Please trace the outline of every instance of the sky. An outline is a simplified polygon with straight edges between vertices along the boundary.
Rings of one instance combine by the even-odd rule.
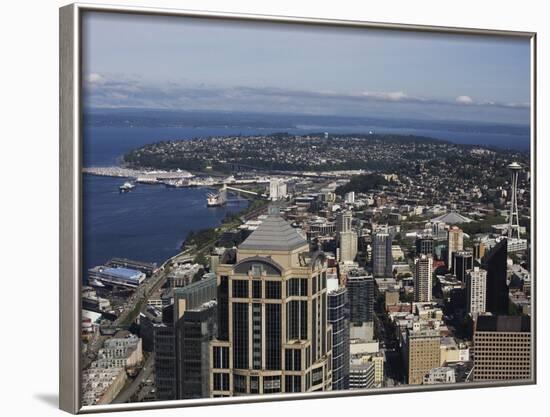
[[[126,107],[182,110],[243,111],[323,115],[482,121],[528,124],[530,95],[530,44],[528,38],[459,35],[257,22],[245,22],[182,17],[129,15],[110,13],[87,12],[83,19],[83,70],[85,107],[91,108],[122,108]]]

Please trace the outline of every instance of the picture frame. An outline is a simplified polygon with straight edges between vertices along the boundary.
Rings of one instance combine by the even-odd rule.
[[[103,13],[142,16],[165,16],[261,24],[265,22],[318,28],[379,29],[392,31],[431,34],[479,35],[528,39],[530,43],[530,171],[533,175],[531,182],[531,235],[531,246],[536,248],[536,155],[537,111],[536,88],[536,33],[464,28],[459,28],[306,18],[302,17],[270,16],[122,6],[94,5],[77,3],[60,8],[60,182],[59,186],[60,222],[60,259],[59,372],[59,405],[61,409],[74,414],[99,412],[230,404],[324,398],[333,397],[472,388],[482,388],[536,383],[536,314],[529,314],[531,334],[530,351],[531,367],[530,378],[521,380],[490,382],[473,382],[437,385],[418,385],[360,389],[349,391],[334,391],[285,394],[255,395],[219,398],[208,398],[83,406],[81,388],[82,375],[81,340],[82,317],[81,312],[83,237],[83,95],[84,76],[82,72],[83,54],[82,20],[85,13]],[[530,301],[531,311],[536,311],[537,300],[536,285],[537,268],[536,250],[530,250],[531,273],[533,277]]]

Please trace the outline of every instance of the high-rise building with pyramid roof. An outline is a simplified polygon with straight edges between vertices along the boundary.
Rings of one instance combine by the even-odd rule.
[[[211,356],[210,393],[212,397],[254,394],[285,393],[331,390],[332,386],[331,358],[332,354],[332,330],[327,317],[326,259],[322,252],[310,252],[307,241],[279,215],[275,209],[270,209],[270,213],[257,229],[233,252],[229,252],[223,257],[217,269],[218,299],[218,338],[211,343]]]

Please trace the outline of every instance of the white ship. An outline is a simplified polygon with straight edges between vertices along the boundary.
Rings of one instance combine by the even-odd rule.
[[[135,188],[135,185],[132,183],[130,182],[126,182],[118,188],[121,193],[125,193],[130,191]]]
[[[225,190],[221,190],[220,192],[215,194],[210,192],[207,196],[207,207],[218,207],[223,206],[225,205],[227,201],[226,192]]]

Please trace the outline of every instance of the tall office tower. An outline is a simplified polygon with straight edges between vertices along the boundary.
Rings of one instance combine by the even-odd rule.
[[[531,379],[531,340],[530,317],[526,316],[479,316],[477,320],[473,338],[474,364],[473,381],[497,381],[502,380],[509,381]]]
[[[342,211],[337,215],[337,219],[336,224],[337,232],[341,233],[343,232],[347,232],[352,230],[352,221],[353,219],[352,212],[347,210],[346,211]]]
[[[374,279],[372,275],[367,275],[366,271],[360,268],[352,269],[348,272],[346,283],[348,294],[348,303],[350,314],[349,319],[351,323],[356,323],[373,322],[374,318]]]
[[[404,361],[407,373],[407,380],[408,384],[414,385],[423,383],[424,377],[431,369],[436,368],[440,366],[440,335],[439,331],[418,326],[414,326],[413,329],[407,329],[406,336],[403,345],[403,349]]]
[[[433,259],[430,255],[421,255],[420,257],[415,259],[414,272],[414,296],[416,302],[430,302],[432,298],[432,288],[433,286],[432,281]]]
[[[392,277],[393,273],[392,241],[391,236],[387,233],[376,233],[373,238],[372,254],[373,266],[373,271],[374,277]]]
[[[451,271],[452,267],[453,252],[458,251],[463,251],[463,231],[456,226],[452,226],[448,231],[447,244],[447,268]]]
[[[477,315],[486,311],[486,291],[487,271],[474,266],[473,270],[468,271],[466,278],[466,307],[468,312],[473,315]]]
[[[179,339],[177,340],[178,369],[178,390],[179,398],[185,399],[196,398],[205,398],[209,396],[210,351],[209,344],[216,334],[217,320],[217,302],[213,300],[203,304],[196,308],[187,310],[182,319],[179,332]]]
[[[467,272],[473,268],[473,256],[472,252],[468,251],[457,251],[453,253],[452,260],[452,267],[451,271],[456,277],[459,281],[464,282],[466,277]]]
[[[212,276],[178,289],[174,291],[174,304],[163,311],[163,323],[154,325],[155,377],[157,400],[168,400],[194,398],[201,398],[209,395],[209,370],[210,366],[209,343],[216,335],[216,303],[214,299],[216,295],[216,277]]]
[[[347,310],[347,291],[346,287],[340,285],[337,278],[329,278],[327,281],[328,322],[332,327],[332,390],[344,390],[349,388],[350,345],[349,338],[349,314]]]
[[[176,330],[173,321],[173,315],[174,305],[163,308],[163,324],[153,324],[154,333],[153,340],[155,359],[155,385],[156,393],[155,395],[157,400],[172,400],[177,399],[177,385],[176,344]]]
[[[420,256],[421,254],[428,255],[433,255],[434,253],[434,241],[433,236],[429,235],[421,235],[416,238],[416,254]]]
[[[473,244],[473,256],[476,261],[480,262],[483,258],[485,255],[486,251],[486,247],[485,243],[480,240],[476,240]]]
[[[353,262],[357,256],[358,246],[358,237],[356,232],[352,230],[352,213],[349,211],[343,211],[338,214],[337,219],[337,225],[339,248],[339,260],[342,262]]]
[[[358,237],[356,232],[352,231],[348,231],[346,232],[340,232],[339,237],[340,261],[350,263],[354,261],[357,256],[358,250]]]
[[[211,342],[212,369],[210,375],[210,395],[214,397],[238,395],[321,391],[332,390],[332,326],[328,325],[326,275],[327,264],[324,252],[310,252],[308,242],[281,217],[275,207],[270,207],[268,215],[261,224],[236,250],[223,258],[218,267],[218,339]]]
[[[483,261],[483,267],[487,272],[486,311],[493,313],[495,315],[499,314],[502,315],[508,314],[509,296],[507,281],[507,239],[505,238],[499,241],[486,255]]]
[[[520,239],[519,215],[517,201],[517,188],[519,172],[521,170],[521,166],[517,162],[513,162],[507,166],[511,173],[511,191],[510,210],[508,230],[508,238],[512,239],[513,238]]]

